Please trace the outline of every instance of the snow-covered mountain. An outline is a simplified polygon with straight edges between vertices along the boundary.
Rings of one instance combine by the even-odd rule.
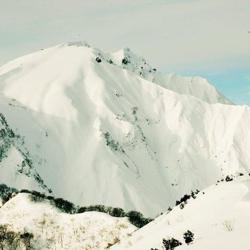
[[[143,57],[138,56],[128,48],[124,49],[114,53],[110,56],[115,63],[120,66],[139,75],[143,78],[147,80],[155,83],[163,87],[174,91],[181,94],[185,94],[193,96],[203,100],[204,101],[210,103],[215,103],[232,104],[232,102],[219,93],[214,86],[209,83],[206,79],[199,77],[185,77],[179,76],[175,74],[171,74],[165,75],[157,71],[157,69],[149,65]]]
[[[177,206],[171,211],[165,213],[146,226],[136,231],[129,237],[110,248],[113,250],[145,250],[149,249],[158,250],[167,249],[182,250],[186,249],[193,250],[209,250],[213,249],[224,250],[233,250],[237,249],[246,250],[250,248],[249,234],[250,230],[250,226],[249,222],[250,218],[250,198],[249,194],[250,188],[250,180],[249,176],[242,176],[233,181],[225,182],[221,182],[206,189],[194,196],[195,199],[191,198]]]
[[[143,212],[147,216],[154,216],[164,211],[183,195],[197,189],[202,189],[216,182],[216,180],[226,176],[249,171],[250,126],[250,107],[233,105],[205,80],[198,77],[190,78],[171,75],[164,75],[130,50],[126,49],[113,53],[105,53],[80,42],[63,44],[16,59],[0,68],[0,131],[1,135],[0,158],[0,171],[1,181],[13,187],[32,189],[48,192],[81,205],[103,204],[128,210],[133,209]]]

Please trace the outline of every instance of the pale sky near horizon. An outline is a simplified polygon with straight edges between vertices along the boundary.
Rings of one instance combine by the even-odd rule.
[[[44,48],[68,41],[85,40],[94,46],[107,51],[114,51],[124,47],[129,47],[137,53],[145,57],[150,63],[158,68],[163,72],[174,72],[185,75],[200,75],[206,77],[225,95],[237,103],[250,105],[250,0],[108,0],[0,0],[0,65],[19,56]]]

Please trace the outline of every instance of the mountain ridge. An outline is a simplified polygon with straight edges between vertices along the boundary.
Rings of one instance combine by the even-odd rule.
[[[157,83],[150,80],[159,73],[139,57],[135,59],[131,50],[125,50],[135,61],[132,66],[128,63],[122,63],[125,55],[105,53],[80,43],[63,44],[17,59],[0,68],[0,93],[2,97],[0,101],[1,109],[11,128],[23,137],[25,146],[28,150],[35,170],[54,195],[62,197],[82,205],[102,204],[117,207],[122,207],[126,210],[134,209],[142,212],[148,216],[154,216],[172,206],[179,197],[194,190],[207,187],[226,175],[234,175],[242,171],[249,172],[248,162],[249,134],[247,133],[250,119],[250,109],[246,106],[229,105],[228,101],[214,91],[214,87],[205,88],[201,92],[195,80],[190,84],[190,78],[175,78],[171,83],[172,76],[165,82],[163,75]],[[18,172],[17,167],[24,159],[15,159],[9,150],[9,156],[0,163],[0,172],[3,182],[14,187],[42,190],[38,183]],[[186,83],[190,87],[176,91],[166,88],[170,85],[180,87]],[[140,68],[145,62],[146,68]],[[202,82],[199,86],[208,86]]]

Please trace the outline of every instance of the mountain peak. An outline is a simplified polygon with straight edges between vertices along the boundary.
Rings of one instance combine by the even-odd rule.
[[[145,60],[127,48],[112,54],[88,47],[84,42],[74,42],[56,46],[18,59],[0,68],[0,97],[1,111],[5,118],[0,128],[2,135],[0,141],[2,153],[0,175],[3,182],[17,188],[31,188],[51,191],[54,195],[63,197],[81,205],[102,204],[115,207],[121,206],[125,209],[135,209],[143,212],[147,215],[154,215],[164,210],[175,202],[176,198],[187,192],[207,186],[223,175],[247,168],[249,162],[248,151],[250,140],[248,134],[244,134],[249,126],[247,122],[250,116],[250,111],[241,107],[226,105],[209,105],[219,103],[227,103],[212,86],[200,78],[190,78],[174,76],[168,77],[153,69]]]

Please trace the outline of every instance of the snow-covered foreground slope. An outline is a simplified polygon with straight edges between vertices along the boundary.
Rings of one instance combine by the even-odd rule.
[[[114,54],[107,54],[80,43],[71,43],[49,48],[15,60],[0,68],[0,127],[1,131],[0,170],[1,182],[20,189],[24,188],[42,190],[82,205],[100,204],[123,208],[127,210],[134,209],[142,212],[147,216],[154,216],[164,211],[184,194],[192,190],[205,188],[223,176],[241,171],[249,171],[250,126],[250,108],[246,106],[227,105],[228,101],[204,80],[163,76],[141,59],[126,49]]]
[[[4,249],[24,249],[47,250],[58,249],[62,250],[66,249],[75,250],[100,250],[105,249],[109,246],[114,244],[134,231],[136,227],[130,224],[126,218],[115,218],[103,213],[95,212],[87,212],[80,214],[67,214],[61,212],[50,204],[48,200],[38,201],[40,200],[35,200],[35,197],[29,194],[19,193],[0,208],[0,240],[1,238],[0,247],[4,244]],[[30,240],[26,245],[22,245],[24,236],[19,238],[17,242],[9,240],[7,236],[10,238],[18,238],[18,234],[25,235],[31,235]],[[6,232],[14,232],[16,236],[5,233],[5,237],[1,234],[1,230],[4,226],[7,228]],[[27,248],[28,244],[31,248]]]
[[[250,249],[249,232],[250,234],[250,178],[242,177],[235,181],[231,182],[225,182],[214,185],[206,189],[198,194],[196,199],[190,199],[185,206],[181,210],[180,206],[176,207],[170,212],[162,215],[149,224],[135,232],[125,240],[110,248],[113,250],[130,250],[169,249],[182,250],[186,249],[195,250],[209,250],[213,249],[220,250],[246,250]],[[175,248],[163,248],[163,239],[168,240],[172,238],[178,240],[182,245]],[[189,229],[193,234],[193,241],[187,245],[183,236]]]

